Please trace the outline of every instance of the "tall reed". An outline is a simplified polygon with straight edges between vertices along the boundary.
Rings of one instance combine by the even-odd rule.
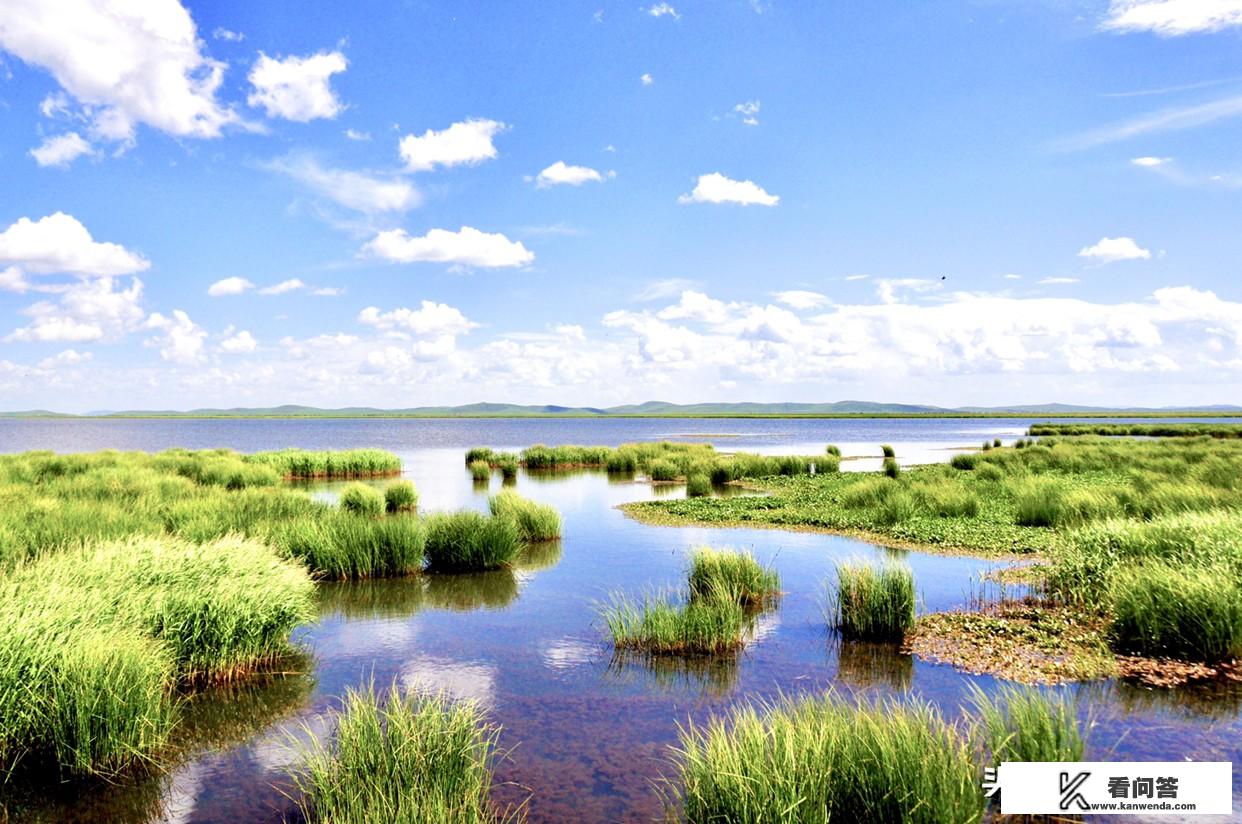
[[[915,611],[915,596],[913,574],[908,565],[898,562],[887,562],[877,565],[864,562],[844,562],[836,564],[837,585],[829,600],[832,625],[846,638],[877,641],[899,641],[914,627]]]

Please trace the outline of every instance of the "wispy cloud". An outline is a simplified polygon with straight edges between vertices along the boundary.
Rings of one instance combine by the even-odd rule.
[[[1059,148],[1070,151],[1087,149],[1148,134],[1182,130],[1207,125],[1217,121],[1242,115],[1242,94],[1190,106],[1166,108],[1095,130],[1084,133],[1060,142]]]

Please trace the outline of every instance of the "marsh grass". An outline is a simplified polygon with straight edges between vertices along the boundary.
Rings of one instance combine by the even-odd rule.
[[[314,618],[314,587],[304,568],[279,559],[271,549],[253,540],[231,537],[199,545],[168,538],[140,538],[81,547],[46,556],[15,568],[0,585],[0,715],[0,772],[7,774],[22,764],[36,764],[67,775],[110,773],[147,760],[162,748],[177,716],[172,691],[180,684],[229,681],[289,655],[289,634],[293,627]]]
[[[671,461],[662,459],[658,459],[649,464],[647,470],[652,481],[673,481],[677,479],[678,475],[677,466]]]
[[[825,454],[840,458],[842,453],[839,447],[832,444],[830,444],[825,447]]]
[[[844,638],[872,641],[899,641],[913,628],[915,615],[915,595],[913,574],[908,565],[898,562],[887,562],[877,565],[861,561],[837,563],[837,582],[835,590],[830,590],[829,607],[831,624]]]
[[[1123,652],[1212,663],[1242,658],[1242,584],[1220,567],[1196,567],[1170,561],[1129,566],[1113,574],[1108,594],[1114,619],[1110,635],[1114,647]]]
[[[489,508],[492,516],[509,519],[516,525],[523,540],[527,542],[547,541],[561,536],[562,522],[560,515],[554,507],[529,500],[512,491],[503,491],[489,498]]]
[[[495,460],[495,466],[501,471],[503,479],[509,481],[516,479],[519,467],[518,457],[510,453],[504,453],[497,456]]]
[[[899,463],[892,457],[885,457],[882,464],[882,470],[885,476],[891,479],[895,479],[899,477],[902,471]]]
[[[689,590],[692,601],[721,597],[751,609],[758,608],[768,604],[778,597],[780,589],[779,575],[773,568],[762,566],[750,553],[701,547],[692,553],[689,575]]]
[[[338,479],[382,476],[399,474],[401,467],[400,458],[386,450],[370,449],[319,451],[289,449],[269,452],[262,452],[244,456],[243,461],[270,467],[286,479]]]
[[[425,552],[429,569],[438,572],[461,572],[491,570],[511,565],[525,546],[519,528],[512,518],[488,516],[469,510],[450,513],[434,513],[422,519],[425,529]]]
[[[1082,761],[1085,751],[1085,741],[1079,727],[1077,711],[1074,701],[1064,693],[1054,695],[1038,688],[1003,685],[991,697],[976,685],[970,684],[970,701],[978,720],[978,727],[982,742],[993,763],[998,764],[1005,761],[1037,762],[1042,761]]]
[[[398,513],[382,518],[360,518],[348,512],[326,516],[296,519],[274,529],[271,540],[285,554],[302,562],[318,577],[331,580],[351,580],[408,575],[421,571],[424,561],[425,531],[420,521],[407,513]]]
[[[477,460],[472,462],[467,466],[470,472],[473,480],[477,482],[485,482],[490,480],[492,470],[491,465],[487,461]]]
[[[668,597],[646,596],[637,601],[620,594],[601,612],[617,650],[633,650],[655,655],[718,655],[736,653],[742,646],[746,622],[742,604],[724,597],[693,598],[679,605]]]
[[[712,483],[710,477],[704,474],[695,474],[688,477],[686,487],[686,493],[688,497],[702,497],[710,495],[712,490]]]
[[[670,807],[679,806],[689,824],[795,822],[818,824],[841,821],[931,823],[980,821],[985,806],[968,736],[927,703],[865,700],[853,705],[833,692],[820,698],[786,699],[772,705],[744,706],[699,728],[692,724],[681,731],[677,757],[682,782],[666,788]]]
[[[894,458],[896,457],[894,448],[890,445],[885,444],[880,446],[882,457],[887,458]]]
[[[355,515],[369,517],[378,517],[384,513],[386,507],[384,494],[374,488],[363,483],[351,483],[342,490],[339,501],[342,510]]]
[[[336,717],[336,732],[331,744],[315,741],[305,750],[301,769],[294,776],[306,820],[336,824],[442,824],[476,824],[521,818],[521,810],[499,815],[489,799],[499,728],[485,723],[481,710],[473,703],[454,703],[445,697],[405,694],[394,684],[386,693],[377,693],[373,684],[361,690],[349,690]]]
[[[384,491],[385,510],[389,513],[408,512],[417,509],[418,493],[413,483],[409,481],[397,481],[387,486]]]

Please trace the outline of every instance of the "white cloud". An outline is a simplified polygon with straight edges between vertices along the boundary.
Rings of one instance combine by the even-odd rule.
[[[799,310],[806,310],[821,307],[827,305],[831,302],[828,297],[818,292],[798,290],[788,290],[773,293],[774,297],[780,302]]]
[[[255,284],[244,278],[234,276],[219,280],[213,283],[208,287],[207,294],[212,297],[216,297],[234,295],[238,295],[254,288]]]
[[[749,180],[738,181],[730,179],[719,173],[712,173],[699,176],[693,192],[679,196],[679,203],[734,203],[742,205],[776,206],[779,202],[779,196],[769,194],[760,186]]]
[[[671,278],[652,282],[643,287],[634,298],[644,302],[679,296],[687,290],[693,290],[701,286],[701,282],[683,278]]]
[[[64,366],[76,366],[89,361],[94,357],[92,352],[79,352],[73,349],[66,349],[53,356],[42,359],[37,366],[42,369],[55,369]]]
[[[355,141],[369,141],[372,139],[370,133],[357,130],[352,128],[348,128],[344,131],[344,135],[349,139]]]
[[[24,293],[32,288],[32,284],[26,280],[22,271],[17,266],[10,266],[0,270],[0,291],[4,291],[20,293]]]
[[[511,241],[501,233],[487,233],[464,225],[456,232],[434,228],[422,237],[413,237],[401,229],[383,231],[362,247],[361,254],[401,263],[424,262],[436,262],[488,268],[522,266],[534,261],[534,255],[519,241]]]
[[[728,304],[711,298],[703,292],[688,290],[681,293],[679,303],[666,307],[655,314],[661,320],[691,319],[711,323],[721,323],[728,319],[736,304]]]
[[[468,319],[459,309],[446,304],[423,300],[419,309],[400,308],[387,312],[382,312],[376,307],[367,307],[358,314],[358,321],[383,331],[406,331],[428,336],[457,336],[465,334],[480,325]]]
[[[34,342],[82,342],[114,339],[137,328],[145,314],[141,306],[142,283],[135,277],[128,288],[115,288],[118,284],[111,277],[100,277],[67,285],[60,291],[58,302],[41,301],[21,311],[33,320],[29,325],[16,330],[4,340]]]
[[[341,52],[320,52],[307,57],[290,56],[283,59],[274,59],[261,52],[248,77],[254,90],[246,99],[251,107],[262,107],[269,118],[280,118],[299,122],[334,118],[344,107],[330,87],[331,76],[346,71],[348,62]]]
[[[399,155],[411,171],[429,171],[438,166],[476,165],[496,157],[498,153],[492,139],[507,128],[506,124],[498,121],[485,119],[473,119],[453,124],[443,131],[427,130],[422,136],[406,135],[399,142]]]
[[[1022,276],[1017,274],[1008,273],[1001,276],[1007,280],[1021,280]]]
[[[255,351],[257,347],[257,342],[253,337],[249,331],[242,330],[225,338],[220,344],[220,349],[224,352],[230,354],[236,354],[247,353]]]
[[[1136,166],[1147,168],[1152,168],[1162,166],[1172,162],[1172,158],[1148,156],[1132,158],[1130,162]]]
[[[216,99],[226,65],[203,55],[192,16],[177,0],[146,0],[142,2],[118,2],[106,0],[8,0],[0,5],[0,46],[25,62],[48,70],[67,94],[78,103],[94,137],[114,141],[131,141],[138,123],[178,136],[209,138],[218,136],[224,126],[240,122],[236,114]]]
[[[45,139],[41,145],[33,149],[29,153],[40,167],[49,167],[66,168],[71,165],[73,161],[82,156],[94,156],[96,152],[90,143],[84,139],[76,132],[70,132]]]
[[[242,42],[245,38],[244,33],[232,31],[223,27],[216,27],[212,33],[213,39],[221,40],[231,42]]]
[[[919,278],[887,278],[876,280],[876,287],[877,294],[883,304],[896,304],[908,299],[907,293],[918,294],[941,290],[943,281]]]
[[[734,113],[741,117],[744,124],[753,126],[759,123],[757,116],[761,107],[761,102],[758,99],[737,104],[734,108]]]
[[[1217,121],[1242,115],[1242,96],[1231,96],[1204,103],[1181,107],[1166,108],[1080,135],[1061,142],[1061,148],[1072,150],[1086,149],[1151,133],[1182,130],[1207,125]]]
[[[23,217],[0,233],[0,264],[14,264],[26,272],[37,274],[68,273],[86,276],[104,277],[134,273],[147,269],[151,264],[140,255],[134,253],[115,243],[94,241],[88,230],[75,218],[61,211],[34,221]]]
[[[279,295],[306,288],[306,284],[301,280],[297,278],[293,278],[285,280],[273,285],[259,289],[258,294],[266,296],[272,296]]]
[[[1078,283],[1080,279],[1071,277],[1047,277],[1038,281],[1038,284],[1043,285],[1066,285]]]
[[[844,281],[857,281],[867,279],[871,276],[867,274],[852,274],[844,277]]]
[[[594,169],[588,167],[566,164],[562,161],[557,161],[540,172],[535,179],[536,185],[540,188],[546,188],[557,185],[567,185],[578,186],[587,182],[602,182],[606,176]],[[607,176],[612,177],[615,173],[609,172]]]
[[[1082,248],[1078,253],[1079,257],[1086,258],[1101,264],[1128,260],[1147,259],[1152,258],[1149,250],[1142,248],[1130,237],[1119,237],[1115,238],[1103,237],[1100,241],[1093,245]]]
[[[341,287],[316,287],[311,289],[310,294],[314,296],[329,297],[337,297],[345,294],[346,290]]]
[[[652,5],[646,10],[648,15],[655,17],[667,16],[675,20],[680,20],[680,15],[674,7],[666,2],[660,2]]]
[[[144,328],[161,331],[164,333],[146,341],[147,345],[158,348],[161,358],[166,361],[183,364],[194,364],[204,360],[204,344],[207,334],[201,327],[194,323],[183,310],[174,310],[171,318],[158,313],[152,313],[145,322]]]
[[[653,76],[649,73],[643,73],[640,77],[640,81],[642,85],[647,86],[653,85],[654,81]]]
[[[405,211],[417,205],[421,199],[418,190],[408,181],[395,176],[380,177],[368,173],[322,167],[312,155],[305,153],[295,153],[269,162],[266,167],[288,176],[321,195],[347,208],[368,214]]]
[[[1107,17],[1102,24],[1102,29],[1120,32],[1152,32],[1161,36],[1177,36],[1193,33],[1218,31],[1225,28],[1242,25],[1242,0],[1112,0]]]

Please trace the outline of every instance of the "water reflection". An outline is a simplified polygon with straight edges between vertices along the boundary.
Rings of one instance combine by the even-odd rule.
[[[616,650],[608,663],[607,674],[615,682],[629,686],[639,685],[644,687],[679,693],[690,691],[717,697],[728,695],[737,687],[739,676],[739,655],[697,655],[691,656],[669,655],[652,655],[639,652]]]
[[[849,641],[834,637],[830,642],[829,654],[837,657],[837,677],[856,688],[868,689],[879,688],[903,693],[909,690],[913,681],[914,667],[913,655],[901,651],[900,645],[895,644]]]

